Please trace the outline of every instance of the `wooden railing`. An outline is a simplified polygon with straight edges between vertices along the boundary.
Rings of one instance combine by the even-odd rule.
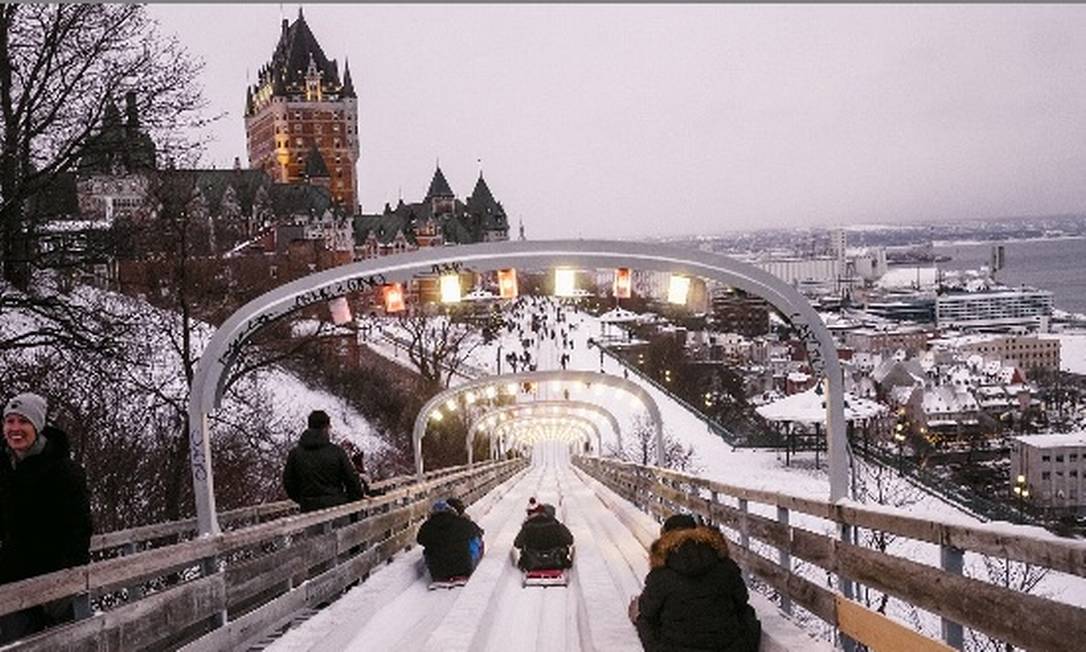
[[[783,493],[740,487],[661,469],[596,458],[577,457],[574,465],[660,521],[677,512],[689,512],[721,527],[730,540],[732,556],[740,566],[776,591],[786,612],[796,603],[852,640],[876,650],[946,650],[963,647],[963,626],[1027,650],[1080,651],[1086,638],[1086,609],[962,575],[966,552],[1041,567],[1086,578],[1086,542],[1033,534],[1015,526],[963,525],[924,519],[897,509],[843,501],[839,504]],[[943,642],[923,636],[904,624],[851,599],[861,584],[940,617]],[[864,531],[884,532],[897,538],[938,545],[941,563],[938,567],[855,544],[856,533]],[[833,536],[796,525],[794,513],[817,518]],[[801,560],[818,568],[801,572],[792,560]],[[829,574],[838,590],[827,588]]]
[[[0,589],[0,615],[72,596],[88,597],[98,607],[94,615],[17,642],[4,650],[166,650],[177,649],[218,651],[242,648],[293,613],[329,602],[351,585],[365,579],[372,569],[413,544],[415,532],[435,499],[456,495],[469,504],[526,467],[527,461],[518,459],[436,471],[419,483],[413,475],[382,484],[386,494],[309,514],[291,514],[291,504],[279,503],[222,514],[224,523],[233,524],[270,517],[274,520],[227,530],[220,534],[156,547],[5,585]],[[123,548],[135,542],[145,546],[172,537],[193,536],[196,524],[192,520],[140,528],[95,537],[96,550]]]
[[[181,542],[196,537],[198,521],[194,518],[180,520],[137,527],[94,535],[91,540],[92,558],[98,559],[127,554],[153,547]],[[271,503],[265,503],[222,512],[217,516],[222,530],[231,530],[298,513],[298,504],[292,501],[287,500]],[[415,473],[373,482],[370,488],[379,493],[385,493],[419,481]],[[430,481],[461,471],[465,467],[447,467],[425,473],[423,480]]]

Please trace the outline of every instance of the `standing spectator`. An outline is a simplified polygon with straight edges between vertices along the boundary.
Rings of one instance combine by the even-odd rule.
[[[362,489],[363,497],[369,497],[376,494],[372,489],[372,481],[365,468],[365,453],[361,448],[349,439],[342,439],[339,445],[345,452],[359,478]]]
[[[71,459],[68,437],[61,429],[46,424],[47,400],[37,394],[25,393],[12,398],[4,408],[4,445],[0,457],[0,583],[6,583],[89,563],[89,549],[92,528],[87,485],[84,469]],[[0,617],[0,643],[11,641],[56,624],[74,619],[74,599],[65,598]]]
[[[301,436],[298,444],[289,453],[283,476],[284,485],[288,496],[299,504],[302,512],[309,512],[352,502],[363,498],[363,491],[358,475],[343,449],[329,440],[330,418],[324,411],[317,410],[310,413],[307,423],[308,427]]]
[[[717,529],[697,525],[689,514],[677,514],[668,518],[663,525],[660,538],[650,548],[650,569],[641,596],[632,600],[628,610],[646,652],[661,652],[671,650],[717,650],[729,652],[753,652],[758,649],[761,636],[761,626],[748,602],[749,596],[738,566],[730,559],[726,540]]]

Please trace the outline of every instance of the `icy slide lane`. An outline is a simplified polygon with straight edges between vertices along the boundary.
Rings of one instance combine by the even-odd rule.
[[[626,617],[627,601],[639,592],[649,565],[645,546],[594,493],[595,483],[570,466],[564,447],[544,444],[536,449],[531,467],[470,507],[469,513],[485,530],[486,554],[467,585],[459,589],[430,591],[419,548],[415,548],[379,570],[359,586],[267,648],[275,652],[412,651],[451,652],[612,651],[641,649],[635,630]],[[576,555],[569,587],[521,587],[521,573],[511,564],[512,543],[522,522],[529,496],[556,505],[559,517],[572,530],[576,543]]]

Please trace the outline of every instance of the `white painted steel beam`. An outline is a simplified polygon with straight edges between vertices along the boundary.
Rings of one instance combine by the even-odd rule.
[[[848,496],[848,462],[843,405],[843,378],[834,342],[818,315],[800,293],[779,279],[751,265],[718,254],[653,243],[590,240],[520,241],[425,249],[394,256],[366,260],[323,271],[296,280],[252,300],[229,317],[214,334],[198,364],[190,395],[190,456],[199,529],[202,534],[218,533],[208,430],[207,415],[219,406],[230,372],[243,345],[252,334],[270,322],[301,308],[392,282],[406,282],[418,274],[437,274],[462,270],[489,271],[506,268],[528,269],[575,268],[628,268],[689,275],[720,282],[767,300],[789,320],[802,338],[813,370],[825,377],[831,501]]]

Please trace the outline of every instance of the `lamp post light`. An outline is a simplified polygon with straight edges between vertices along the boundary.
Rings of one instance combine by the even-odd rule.
[[[906,438],[904,433],[905,425],[904,423],[898,423],[895,427],[894,439],[896,440],[898,449],[898,475],[903,476],[903,446]]]
[[[1018,507],[1019,521],[1021,523],[1025,521],[1025,505],[1029,498],[1030,493],[1025,475],[1018,474],[1013,489]]]

